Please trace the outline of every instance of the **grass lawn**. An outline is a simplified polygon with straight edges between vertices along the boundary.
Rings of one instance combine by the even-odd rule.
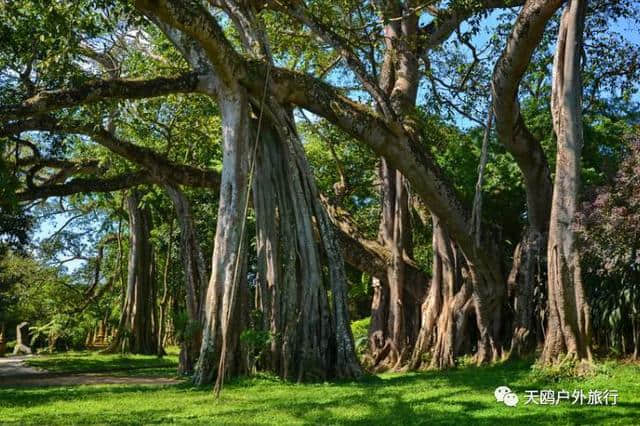
[[[161,358],[153,356],[138,355],[102,354],[97,351],[72,351],[61,354],[41,355],[26,360],[27,364],[32,367],[41,368],[54,373],[108,373],[112,375],[175,376],[178,363],[178,348],[170,347],[167,351],[167,355]]]
[[[210,389],[194,388],[187,383],[165,387],[123,385],[26,388],[0,388],[0,423],[37,424],[103,423],[126,424],[173,423],[203,424],[208,423],[259,424],[455,424],[459,425],[476,424],[498,425],[507,424],[640,424],[640,365],[609,362],[600,365],[598,373],[588,378],[551,378],[532,371],[530,363],[519,361],[484,367],[463,367],[450,371],[369,376],[359,382],[306,384],[300,385],[282,382],[270,377],[237,380],[226,385],[219,401],[215,399]],[[586,395],[590,389],[616,389],[619,395],[617,406],[581,406],[565,401],[556,406],[525,405],[525,390],[567,390],[582,389]],[[59,370],[92,371],[114,367],[146,365],[160,362],[152,357],[128,357],[124,359],[93,354],[72,354],[35,359],[31,363]],[[517,407],[509,407],[495,401],[493,390],[500,385],[509,385],[521,400]],[[169,357],[161,362],[175,362],[174,358]]]

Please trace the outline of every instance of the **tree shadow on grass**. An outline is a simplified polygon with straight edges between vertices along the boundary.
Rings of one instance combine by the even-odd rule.
[[[117,371],[164,368],[177,368],[177,361],[172,357],[159,358],[155,356],[135,356],[103,355],[92,352],[78,352],[80,353],[66,354],[58,356],[35,358],[28,361],[28,365],[55,373],[103,373]]]
[[[215,400],[210,387],[196,388],[187,383],[165,387],[151,386],[82,386],[69,388],[23,389],[0,389],[0,406],[24,411],[19,418],[19,423],[112,423],[116,424],[165,423],[171,422],[190,423],[270,424],[309,423],[358,425],[363,424],[483,424],[633,424],[637,422],[640,404],[635,402],[619,402],[617,407],[557,406],[526,406],[522,400],[518,407],[510,408],[494,401],[493,391],[498,385],[519,383],[516,387],[519,394],[523,395],[525,385],[532,389],[541,389],[545,382],[537,381],[531,376],[529,362],[510,362],[491,366],[461,368],[444,372],[431,372],[368,376],[359,381],[308,384],[300,385],[284,382],[274,377],[247,378],[230,381],[225,387],[220,400]],[[72,402],[81,400],[106,401],[92,411],[78,413],[77,407],[55,406],[55,416],[51,417],[51,406],[42,411],[28,409],[63,401]],[[123,399],[138,398],[141,402],[126,412],[119,412],[118,399],[114,395]]]

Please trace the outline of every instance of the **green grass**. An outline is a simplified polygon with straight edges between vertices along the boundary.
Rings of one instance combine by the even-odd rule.
[[[61,354],[41,355],[25,360],[28,365],[55,373],[117,373],[131,375],[175,375],[178,363],[177,348],[168,348],[166,356],[161,358],[154,356],[137,355],[103,354],[96,351],[74,351]]]
[[[169,386],[131,386],[123,385],[0,389],[0,423],[39,424],[105,423],[122,424],[174,423],[203,424],[385,424],[451,424],[461,426],[471,424],[501,425],[506,424],[638,424],[640,420],[640,366],[613,362],[601,364],[596,375],[586,378],[565,378],[542,375],[531,369],[530,363],[519,361],[484,367],[463,367],[450,371],[369,376],[358,382],[324,383],[296,385],[265,376],[252,379],[240,379],[226,385],[219,401],[215,399],[210,389],[194,388],[188,384]],[[582,389],[586,393],[591,389],[617,389],[619,394],[618,406],[573,406],[565,401],[557,406],[540,406],[524,405],[525,391],[538,389],[571,390]],[[507,385],[518,394],[521,403],[512,409],[495,401],[493,390],[500,385]],[[53,365],[62,365],[60,360]]]

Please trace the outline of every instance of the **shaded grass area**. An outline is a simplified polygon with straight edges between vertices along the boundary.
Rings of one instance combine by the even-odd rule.
[[[109,373],[115,375],[151,375],[168,376],[175,375],[178,362],[178,348],[169,348],[166,355],[161,358],[156,356],[138,355],[102,354],[97,351],[77,351],[48,355],[39,355],[24,361],[30,366],[43,369],[53,373]]]
[[[473,424],[637,424],[640,420],[640,367],[636,364],[607,363],[600,367],[596,375],[586,378],[561,378],[541,375],[532,370],[529,362],[519,361],[484,367],[464,367],[449,371],[369,376],[358,382],[303,384],[286,383],[269,376],[236,380],[226,385],[219,401],[215,399],[210,388],[195,388],[187,384],[168,386],[126,386],[122,385],[0,389],[0,423],[39,424],[99,423],[130,424],[152,423],[231,424],[454,424],[462,425]],[[525,405],[525,390],[567,390],[582,389],[586,394],[591,389],[616,389],[619,394],[618,406],[581,406],[563,402],[556,406]],[[520,405],[512,408],[495,401],[493,390],[500,385],[507,385],[519,395]]]

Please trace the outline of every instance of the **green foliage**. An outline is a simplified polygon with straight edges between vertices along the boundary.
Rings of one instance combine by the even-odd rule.
[[[263,328],[263,313],[258,310],[252,310],[250,316],[249,327],[242,331],[240,335],[240,341],[244,348],[247,358],[247,368],[250,374],[256,374],[256,367],[269,347],[273,337],[271,333]]]
[[[357,354],[361,356],[367,351],[368,345],[368,333],[370,324],[371,316],[355,321],[351,321],[351,328],[353,336]]]
[[[47,340],[48,344],[47,351],[52,352],[54,351],[57,340],[62,337],[65,331],[65,326],[64,319],[60,315],[56,315],[47,323],[42,325],[30,327],[29,330],[31,333],[31,346],[35,345],[37,339],[44,338]]]
[[[576,377],[583,377],[593,373],[596,370],[590,366],[586,371],[582,364],[573,359],[569,358],[561,362],[553,365],[546,365],[539,363],[532,365],[531,369],[533,377],[537,380],[549,382],[560,382],[561,380],[570,379]]]
[[[588,201],[584,202],[578,216],[576,225],[581,247],[584,276],[591,302],[591,317],[596,340],[602,345],[610,348],[621,355],[632,352],[632,343],[640,328],[640,241],[638,237],[640,220],[640,139],[634,134],[626,156],[614,178],[607,184],[593,189]]]
[[[5,254],[7,249],[22,250],[28,239],[33,222],[31,217],[19,207],[15,196],[15,192],[18,187],[19,183],[15,175],[11,170],[9,165],[3,156],[0,156],[0,260]],[[0,137],[0,152],[5,152],[8,145],[7,141]]]
[[[56,88],[69,83],[77,83],[85,79],[86,75],[74,56],[80,50],[82,42],[86,42],[114,29],[118,19],[127,9],[122,3],[114,4],[110,2],[90,0],[71,1],[57,0],[47,1],[27,0],[25,1],[8,1],[0,3],[0,37],[3,47],[0,51],[0,69],[9,69],[18,74],[36,75],[41,85],[47,88]],[[12,84],[6,84],[0,91],[0,100],[15,98],[17,87]],[[102,14],[96,7],[104,7]]]
[[[190,321],[186,312],[187,311],[178,311],[173,313],[173,321],[175,337],[178,342],[181,342],[189,340],[200,332],[202,328],[201,324],[197,321]]]
[[[356,340],[367,337],[371,318],[367,317],[353,322],[351,322],[351,327],[354,338]]]
[[[355,142],[345,133],[323,121],[314,122],[305,120],[299,124],[304,140],[304,148],[315,177],[319,190],[327,196],[334,197],[340,201],[340,205],[351,213],[353,219],[368,238],[376,238],[379,215],[379,194],[375,184],[376,176],[375,172],[378,159],[369,149]],[[346,186],[344,189],[340,177],[340,173],[344,174]]]
[[[32,258],[17,255],[11,252],[0,262],[0,302],[0,322],[6,323],[8,335],[13,336],[15,332],[15,325],[23,321],[28,322],[32,336],[32,343],[37,347],[45,346],[50,350],[76,348],[82,347],[89,329],[94,327],[95,322],[86,318],[92,314],[75,312],[74,307],[81,306],[85,298],[83,294],[84,287],[72,282],[71,276],[61,273],[58,269],[43,265]]]

